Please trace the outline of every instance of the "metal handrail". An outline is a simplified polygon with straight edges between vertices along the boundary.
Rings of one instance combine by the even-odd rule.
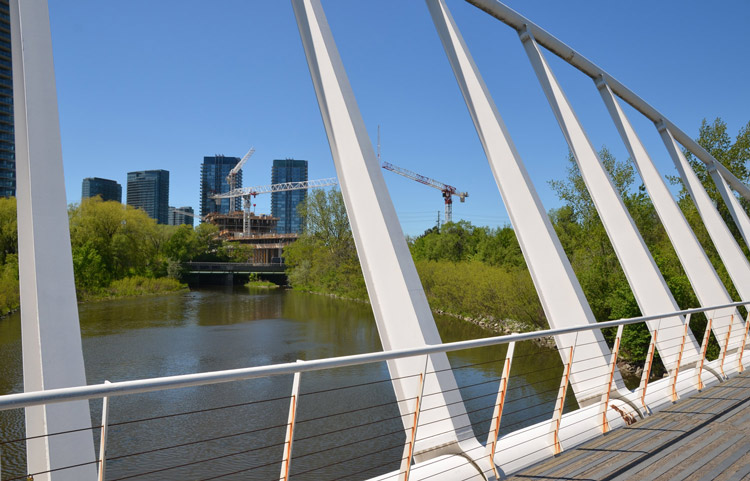
[[[180,375],[75,387],[61,388],[0,396],[0,411],[38,405],[96,398],[107,396],[116,396],[244,380],[256,378],[290,374],[351,366],[416,356],[492,346],[590,330],[628,325],[659,319],[747,305],[750,301],[744,301],[713,306],[689,309],[654,315],[644,316],[556,329],[552,329],[434,345],[321,359],[315,360],[192,374]]]

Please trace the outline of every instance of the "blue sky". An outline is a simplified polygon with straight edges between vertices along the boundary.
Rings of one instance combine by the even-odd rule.
[[[310,179],[336,175],[290,3],[278,0],[175,0],[112,2],[97,0],[49,0],[68,202],[79,202],[83,177],[114,178],[124,186],[128,170],[165,169],[170,171],[170,205],[198,207],[200,164],[204,155],[242,155],[253,145],[257,152],[244,168],[244,186],[269,184],[272,159],[289,157],[309,160]],[[323,0],[323,5],[374,145],[380,124],[383,159],[454,186],[471,194],[465,204],[454,203],[454,220],[465,219],[478,225],[503,226],[509,220],[475,131],[424,3],[419,0]],[[702,119],[724,118],[733,136],[750,120],[749,66],[747,48],[750,43],[750,2],[660,1],[600,2],[526,0],[505,2],[593,61],[644,98],[694,138]],[[567,147],[514,30],[460,0],[447,2],[481,71],[547,209],[561,205],[546,181],[565,177]],[[596,148],[605,145],[621,160],[628,156],[591,80],[545,50],[555,72]],[[383,172],[405,233],[415,235],[434,225],[443,205],[440,192],[389,172]],[[663,175],[676,172],[652,124],[628,107],[627,112]],[[257,212],[270,212],[269,196],[257,197]]]

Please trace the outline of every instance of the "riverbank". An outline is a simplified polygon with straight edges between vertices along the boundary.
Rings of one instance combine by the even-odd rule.
[[[496,333],[500,335],[508,335],[516,333],[529,332],[535,332],[537,326],[533,326],[509,319],[501,320],[497,320],[491,317],[480,317],[476,318],[455,314],[437,309],[432,309],[432,313],[448,316],[474,324],[485,329]],[[553,336],[535,339],[532,342],[542,347],[551,348],[555,348],[556,346]]]
[[[188,285],[171,278],[148,278],[140,276],[135,276],[111,282],[109,287],[90,290],[79,290],[77,294],[78,302],[81,303],[128,298],[165,295],[170,294],[178,294],[189,292]],[[8,317],[20,310],[18,293],[12,301],[0,304],[0,320]]]
[[[475,325],[499,335],[508,335],[513,333],[530,332],[537,330],[536,326],[524,323],[510,319],[498,320],[490,316],[480,316],[474,317],[457,314],[437,308],[430,308],[433,314],[443,315],[464,321]],[[331,293],[303,290],[291,289],[301,292],[329,297],[337,299],[369,304],[369,300],[364,299],[347,297]],[[536,339],[532,342],[542,347],[551,348],[555,348],[555,343],[553,337],[547,337]]]
[[[189,291],[188,286],[172,278],[148,278],[140,276],[135,276],[113,281],[108,287],[92,290],[78,291],[78,298],[79,302],[89,302],[127,298],[185,293]]]

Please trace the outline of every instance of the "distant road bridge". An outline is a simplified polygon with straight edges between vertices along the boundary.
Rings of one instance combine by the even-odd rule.
[[[233,285],[238,280],[236,276],[240,276],[239,279],[246,279],[250,275],[254,274],[266,277],[278,283],[284,283],[286,276],[285,272],[286,266],[280,263],[244,263],[222,262],[187,262],[182,265],[186,268],[188,275],[188,282],[190,285],[206,283],[207,279],[210,284],[218,284]]]
[[[187,262],[182,265],[187,269],[190,274],[224,274],[228,273],[237,274],[277,274],[284,273],[286,268],[285,264],[275,263],[260,264],[256,263],[209,262]]]
[[[307,403],[299,384],[308,372],[374,363],[386,363],[392,407],[397,411],[395,459],[358,472],[365,455],[386,455],[386,451],[353,449],[334,465],[356,461],[340,479],[375,477],[379,480],[495,480],[520,471],[635,420],[647,437],[658,421],[642,422],[717,383],[743,397],[743,381],[734,381],[750,364],[750,356],[744,356],[750,324],[738,308],[750,302],[750,264],[740,243],[750,244],[750,219],[735,194],[750,200],[750,188],[666,117],[587,58],[497,0],[466,0],[514,30],[575,160],[644,317],[598,324],[502,117],[444,0],[426,0],[426,4],[482,145],[551,329],[541,332],[443,344],[402,231],[356,99],[320,0],[291,0],[384,352],[87,386],[73,274],[48,8],[46,0],[9,0],[12,49],[24,383],[24,392],[0,397],[0,409],[25,408],[28,474],[43,481],[89,481],[105,479],[108,397],[282,375],[294,377],[290,394],[272,399],[289,401],[288,423],[263,427],[280,431],[257,436],[277,453],[261,457],[262,467],[273,466],[274,474],[254,478],[287,480],[294,473],[292,449],[298,404],[322,411],[325,402]],[[701,306],[679,306],[549,64],[545,50],[560,57],[591,79],[636,167]],[[564,368],[557,398],[549,410],[513,426],[501,423],[507,395],[512,400],[514,342],[552,335]],[[623,110],[624,101],[652,123],[693,202],[741,300],[734,302]],[[472,421],[446,352],[497,346],[492,362],[502,362],[502,376],[490,380],[496,390],[493,417]],[[651,337],[644,375],[637,390],[627,389],[616,364],[624,326],[645,322]],[[683,153],[683,148],[704,163],[743,240],[736,240]],[[715,430],[690,448],[696,453],[715,441],[702,458],[742,439],[743,433]],[[280,272],[283,266],[230,266],[212,263],[195,268],[197,273]],[[94,447],[89,399],[103,398],[99,457]],[[351,437],[372,435],[376,421],[367,417],[347,429]],[[708,320],[702,340],[693,336],[689,319],[700,312]],[[668,375],[652,383],[648,374],[656,352]],[[711,333],[720,346],[718,359],[705,357]],[[732,470],[745,453],[735,450],[722,466]],[[617,477],[641,469],[619,459]],[[601,327],[617,327],[613,345],[606,343]],[[650,476],[668,475],[671,460],[665,460]],[[316,442],[320,455],[361,441],[332,447]],[[329,416],[351,415],[367,397],[351,398],[352,411]],[[704,417],[711,403],[707,398],[693,406]],[[516,399],[522,412],[530,408],[522,395]],[[181,437],[162,450],[185,446]],[[360,384],[332,391],[339,397]],[[577,407],[565,402],[569,387]],[[613,435],[597,446],[615,446]],[[638,444],[623,440],[624,451]],[[362,405],[357,413],[380,406]],[[498,92],[503,100],[514,93]],[[253,419],[272,421],[262,414]]]

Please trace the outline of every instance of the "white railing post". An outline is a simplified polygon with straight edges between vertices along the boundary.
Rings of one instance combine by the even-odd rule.
[[[724,363],[729,345],[729,341],[732,329],[732,323],[734,315],[732,313],[730,323],[728,329],[724,345],[722,352],[720,367],[720,371],[725,380],[729,378],[724,371]]]
[[[487,441],[487,453],[496,478],[500,480],[500,475],[494,462],[494,455],[497,443],[504,404],[506,396],[513,355],[514,354],[515,342],[510,342],[508,347],[498,390],[493,416],[491,422],[491,426]]]
[[[425,363],[423,371],[420,373],[414,412],[412,416],[412,424],[408,434],[401,464],[400,473],[404,476],[399,479],[402,481],[408,481],[410,473],[411,465],[414,453],[414,447],[416,440],[418,423],[426,376],[429,359],[429,355],[425,357]]]
[[[748,334],[748,330],[750,327],[750,313],[745,322],[745,326],[743,338],[738,358],[738,372],[741,373],[744,371],[744,367],[742,363],[743,354],[745,349]]]
[[[99,461],[98,481],[104,481],[105,477],[106,457],[108,426],[109,396],[102,397],[102,416],[100,438]],[[105,380],[103,384],[110,384],[109,380]]]
[[[712,323],[712,318],[709,318],[701,347],[701,356],[699,361],[698,368],[696,374],[696,386],[698,391],[702,391],[704,386],[702,380],[702,371],[705,360],[707,349],[708,344],[710,336]]]
[[[645,399],[653,363],[653,357],[654,357],[656,341],[658,333],[658,328],[653,331],[644,368],[642,374],[640,385],[641,398],[640,398],[644,416],[650,414],[650,410],[646,404]]]
[[[602,433],[606,433],[610,430],[607,418],[607,409],[611,393],[613,380],[615,375],[617,358],[620,346],[624,325],[619,325],[617,332],[616,337],[612,351],[610,365],[610,371],[607,386],[602,396],[600,411],[600,415],[602,416],[602,426],[601,424]]]
[[[674,404],[679,398],[676,388],[678,374],[680,366],[685,344],[686,339],[689,328],[689,324],[691,316],[691,314],[688,314],[685,319],[684,327],[684,331],[677,359],[672,378],[671,387],[671,400]]]
[[[279,481],[288,481],[290,473],[293,439],[296,416],[299,397],[299,389],[301,373],[296,371],[294,374],[288,419],[280,475]],[[305,362],[298,359],[298,363]]]
[[[575,343],[569,349],[568,363],[567,361],[562,378],[558,396],[555,405],[555,410],[553,415],[553,419],[551,427],[553,455],[556,455],[562,452],[562,447],[559,438],[559,432],[564,404],[570,376],[573,358]]]

